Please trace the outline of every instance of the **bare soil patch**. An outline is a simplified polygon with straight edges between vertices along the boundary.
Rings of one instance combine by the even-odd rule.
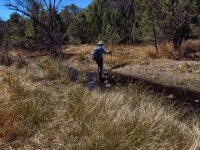
[[[122,68],[116,69],[115,72],[118,72],[123,73],[127,75],[132,75],[141,78],[145,80],[149,80],[156,83],[160,83],[161,84],[174,86],[187,88],[198,91],[200,92],[200,62],[198,61],[178,61],[167,59],[158,59],[156,60],[149,60],[144,63],[145,64],[140,63],[132,64],[128,66],[126,66]]]

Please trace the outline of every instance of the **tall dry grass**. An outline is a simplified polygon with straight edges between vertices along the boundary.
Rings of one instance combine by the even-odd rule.
[[[200,143],[200,133],[199,126],[180,121],[180,118],[184,112],[180,110],[175,110],[175,107],[171,106],[164,106],[161,99],[150,96],[138,89],[138,86],[130,88],[125,88],[118,91],[113,91],[102,93],[98,91],[91,93],[81,87],[75,87],[71,89],[69,96],[69,102],[67,115],[69,120],[73,120],[73,127],[68,132],[66,136],[66,148],[73,149],[92,149],[164,149],[177,149],[186,150],[190,149],[193,150],[197,149]]]
[[[131,64],[132,63],[136,60],[140,60],[152,58],[152,59],[156,59],[163,58],[172,59],[176,58],[175,52],[174,51],[172,45],[168,43],[169,44],[160,44],[159,47],[159,52],[157,55],[155,47],[151,45],[105,45],[105,50],[108,51],[112,51],[112,57],[111,57],[108,55],[106,55],[104,59],[106,64],[113,65]],[[81,45],[77,46],[71,46],[64,50],[66,54],[74,54],[73,59],[78,61],[81,62],[86,62],[87,64],[92,63],[92,59],[91,55],[92,51],[95,47],[95,45]]]
[[[60,84],[53,84],[52,79],[62,81],[62,78],[68,79],[65,69],[60,68],[60,63],[51,59],[47,59],[46,61],[42,61],[39,68],[43,70],[46,78],[52,80],[47,80],[44,82],[51,82],[50,86],[44,86],[42,81],[31,81],[31,84],[25,79],[23,74],[19,72],[5,72],[3,81],[0,86],[3,96],[0,95],[0,141],[9,145],[9,144],[18,139],[22,143],[27,144],[30,149],[58,149],[58,145],[63,149],[91,150],[96,149],[151,149],[165,149],[196,150],[200,144],[200,128],[198,118],[193,118],[189,121],[183,120],[184,110],[180,108],[176,107],[172,104],[167,104],[164,98],[155,96],[146,92],[141,84],[135,84],[130,86],[111,89],[106,91],[99,90],[91,91],[80,85],[69,83],[60,85],[63,82],[57,82]],[[33,138],[38,142],[36,147]],[[59,143],[55,146],[55,140]],[[39,71],[35,71],[36,76]],[[41,139],[42,143],[38,140]]]
[[[53,114],[51,110],[51,106],[49,102],[50,100],[50,95],[46,92],[40,89],[32,89],[32,87],[29,87],[25,86],[24,81],[15,74],[11,74],[10,72],[5,72],[4,75],[3,81],[1,84],[1,89],[2,95],[0,103],[1,107],[0,108],[0,138],[7,142],[11,142],[21,138],[25,139],[24,138],[29,136],[35,132],[39,127],[40,129],[41,124],[48,120],[49,117]]]
[[[153,47],[149,47],[147,51],[146,49],[145,55],[146,53],[146,57],[148,57],[154,59],[164,58],[171,59],[175,58],[175,55],[172,45],[168,43],[169,44],[160,44],[158,47],[158,53],[157,53],[155,48]]]
[[[158,54],[155,49],[155,48],[150,47],[146,52],[146,56],[155,59],[160,58],[177,59],[190,59],[195,60],[195,59],[199,60],[200,56],[199,52],[200,48],[200,40],[188,40],[183,42],[181,47],[180,50],[175,50],[172,45],[173,44],[168,43],[166,44],[162,44],[158,46],[159,52]]]
[[[65,84],[69,83],[69,78],[67,76],[67,66],[65,65],[61,62],[59,60],[55,60],[51,58],[50,58],[48,59],[47,59],[42,62],[39,61],[37,64],[37,66],[41,69],[43,73],[43,77],[42,78],[50,80],[54,80],[60,83]],[[34,80],[36,81],[41,79],[38,79],[37,75],[32,75],[32,77],[31,77],[34,82]]]
[[[182,46],[182,49],[187,51],[188,49],[188,51],[193,50],[191,51],[195,50],[194,51],[196,50],[197,52],[200,48],[200,40],[189,40],[185,42],[184,42]]]

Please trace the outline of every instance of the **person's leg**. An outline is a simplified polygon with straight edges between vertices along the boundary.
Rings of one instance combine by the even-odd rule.
[[[96,62],[98,66],[97,71],[99,80],[102,81],[103,69],[103,59],[97,59]]]
[[[99,75],[100,79],[102,82],[103,76],[103,59],[100,59],[99,62],[99,70],[100,68]]]
[[[100,80],[100,60],[98,59],[96,60],[97,68],[97,75]]]

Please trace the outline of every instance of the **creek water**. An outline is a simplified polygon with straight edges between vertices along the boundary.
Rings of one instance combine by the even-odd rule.
[[[67,74],[69,77],[70,78],[70,82],[77,82],[80,78],[84,78],[85,79],[84,84],[84,86],[90,90],[94,90],[98,88],[109,88],[111,87],[111,83],[109,83],[109,81],[108,76],[105,76],[104,82],[100,83],[97,78],[97,74],[94,72],[81,72],[76,69],[75,69],[71,67],[70,66],[67,70]]]

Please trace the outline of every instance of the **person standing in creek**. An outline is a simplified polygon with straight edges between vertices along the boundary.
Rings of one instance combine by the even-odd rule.
[[[110,54],[111,56],[112,52],[111,51],[107,52],[105,50],[104,45],[105,45],[103,41],[99,41],[97,47],[95,48],[94,49],[92,54],[94,62],[95,61],[96,61],[97,67],[98,78],[100,81],[101,82],[104,80],[103,75],[103,55],[106,54]]]

